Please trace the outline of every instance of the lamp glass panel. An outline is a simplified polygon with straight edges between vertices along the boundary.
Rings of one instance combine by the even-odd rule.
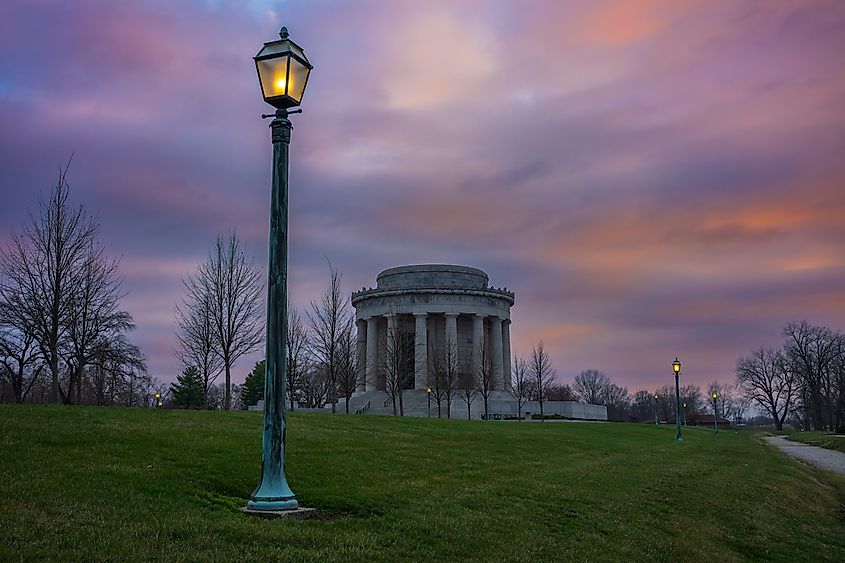
[[[288,95],[298,103],[301,101],[310,69],[292,57],[290,60],[290,68],[288,90]]]
[[[264,97],[265,99],[285,95],[288,90],[287,61],[289,57],[279,57],[279,58],[256,61]]]

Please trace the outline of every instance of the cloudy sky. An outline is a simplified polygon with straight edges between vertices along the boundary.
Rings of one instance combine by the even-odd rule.
[[[98,214],[107,251],[120,258],[128,296],[124,303],[139,325],[133,338],[144,348],[153,375],[171,381],[179,369],[173,354],[173,307],[181,295],[180,281],[203,259],[215,236],[236,228],[263,267],[266,260],[271,149],[252,57],[285,24],[315,65],[292,139],[290,285],[292,302],[303,307],[326,287],[328,258],[342,271],[347,290],[373,285],[380,269],[408,263],[459,263],[484,268],[493,283],[516,291],[512,336],[517,355],[543,338],[564,383],[584,368],[600,369],[632,390],[668,384],[675,355],[682,358],[685,378],[697,383],[732,380],[736,357],[760,345],[778,345],[783,324],[803,319],[845,330],[845,3],[839,1],[643,0],[401,1],[227,1],[3,0],[0,17],[0,245],[54,182],[58,166],[75,151],[70,177],[73,198]],[[234,379],[240,382],[254,357],[238,365]]]

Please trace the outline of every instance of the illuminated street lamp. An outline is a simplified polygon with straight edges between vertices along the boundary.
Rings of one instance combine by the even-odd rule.
[[[431,399],[432,389],[430,386],[426,388],[428,400],[428,418],[431,418]]]
[[[687,404],[685,401],[682,406],[683,406],[683,421],[684,427],[687,427],[687,417],[686,412],[687,408]]]
[[[287,283],[288,175],[289,146],[292,125],[287,115],[302,111],[289,109],[300,104],[312,66],[306,57],[302,48],[290,39],[287,28],[281,27],[279,40],[266,42],[254,59],[264,101],[276,108],[275,114],[261,116],[274,118],[270,124],[273,149],[273,163],[270,220],[266,337],[266,356],[261,478],[247,505],[248,510],[277,512],[295,509],[299,506],[295,495],[288,485],[285,473],[285,452],[286,416],[285,397],[287,381],[286,370]]]
[[[676,358],[672,364],[675,377],[676,405],[676,441],[682,440],[680,416],[680,407],[679,384],[679,375],[681,368],[681,364],[676,356]]]
[[[718,393],[713,391],[712,395],[714,410],[714,422],[715,434],[718,434],[718,420],[717,403]]]
[[[157,391],[154,395],[155,401],[158,407],[161,408],[163,404],[163,402],[161,399],[161,393]]]
[[[658,420],[657,407],[658,394],[656,392],[654,395],[654,407],[655,425],[659,424]]]

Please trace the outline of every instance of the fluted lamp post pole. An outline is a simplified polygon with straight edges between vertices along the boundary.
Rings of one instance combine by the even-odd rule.
[[[276,108],[275,113],[264,117],[274,117],[270,124],[273,149],[273,163],[270,220],[266,335],[266,357],[261,478],[247,505],[246,512],[275,513],[279,515],[293,511],[300,512],[297,500],[287,481],[285,472],[286,400],[286,369],[287,285],[288,172],[289,146],[292,127],[288,115],[302,110],[291,110],[300,104],[312,66],[300,46],[291,40],[286,28],[282,26],[279,40],[266,42],[254,59],[264,100]]]
[[[658,418],[657,407],[658,395],[656,392],[654,395],[654,407],[655,425],[659,424]]]
[[[683,440],[681,430],[680,402],[679,387],[679,375],[681,368],[681,364],[677,357],[672,364],[675,378],[676,404],[676,441]]]
[[[715,434],[718,434],[718,418],[717,403],[718,393],[713,391],[712,395],[714,410],[714,426]]]

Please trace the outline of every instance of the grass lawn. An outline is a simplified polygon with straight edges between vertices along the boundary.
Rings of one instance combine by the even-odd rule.
[[[842,452],[845,452],[845,435],[836,435],[821,431],[791,431],[786,436],[791,440],[797,441]]]
[[[713,432],[690,428],[683,443],[674,442],[674,427],[627,424],[476,422],[312,414],[290,416],[288,432],[288,477],[302,504],[334,518],[304,521],[267,521],[238,512],[258,481],[261,414],[0,405],[0,560],[194,560],[385,561],[408,560],[453,561],[469,559],[543,561],[600,560],[721,561],[756,559],[793,561],[845,559],[845,480],[804,467],[762,443],[755,432]]]

